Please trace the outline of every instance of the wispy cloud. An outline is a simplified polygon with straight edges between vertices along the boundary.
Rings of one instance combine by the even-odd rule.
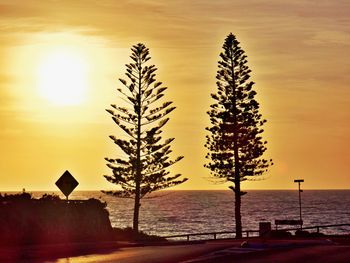
[[[307,43],[314,46],[315,45],[335,45],[339,46],[340,45],[344,45],[349,46],[350,44],[350,31],[334,31],[327,30],[323,31],[320,31],[316,33],[307,41],[305,42]]]

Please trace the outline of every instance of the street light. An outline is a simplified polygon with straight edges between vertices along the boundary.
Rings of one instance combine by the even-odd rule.
[[[302,218],[301,203],[301,194],[302,190],[300,189],[300,185],[303,181],[304,183],[304,179],[295,179],[294,182],[297,183],[298,183],[299,200],[299,205],[300,221],[300,229],[302,229],[302,225],[303,223]]]

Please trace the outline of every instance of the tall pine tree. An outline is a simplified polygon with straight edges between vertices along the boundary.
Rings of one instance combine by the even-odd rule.
[[[207,130],[211,133],[207,137],[206,146],[208,150],[207,159],[210,161],[204,166],[211,170],[211,174],[216,177],[232,183],[229,188],[233,190],[235,197],[235,209],[236,237],[241,239],[242,235],[241,208],[241,196],[245,194],[241,189],[241,182],[256,176],[261,176],[268,168],[272,161],[261,158],[266,149],[266,141],[263,141],[261,135],[263,131],[262,126],[266,121],[259,112],[259,105],[255,98],[256,93],[253,89],[254,82],[250,81],[250,70],[247,65],[247,57],[239,45],[239,43],[234,35],[230,33],[225,40],[218,64],[218,69],[216,77],[217,81],[217,92],[210,96],[216,101],[210,107],[208,114],[210,117],[211,125]]]
[[[167,88],[163,86],[161,82],[157,82],[155,78],[157,68],[153,65],[147,65],[150,58],[149,49],[140,43],[133,46],[131,56],[132,62],[126,65],[126,76],[129,80],[119,79],[124,87],[117,89],[121,99],[125,102],[123,106],[112,104],[112,109],[107,109],[107,112],[111,114],[113,120],[126,135],[128,139],[122,139],[121,137],[111,136],[110,137],[122,152],[124,158],[105,158],[107,165],[112,171],[112,175],[103,176],[110,182],[121,186],[121,190],[114,191],[105,192],[119,197],[134,198],[134,203],[133,230],[137,234],[139,223],[139,211],[142,198],[149,193],[183,183],[187,178],[180,179],[181,174],[171,175],[167,168],[181,160],[183,156],[178,157],[172,161],[169,156],[171,152],[170,145],[174,138],[162,140],[161,133],[164,126],[170,119],[166,116],[175,109],[171,102],[160,102]]]

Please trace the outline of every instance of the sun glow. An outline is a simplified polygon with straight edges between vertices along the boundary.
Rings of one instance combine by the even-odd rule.
[[[37,70],[38,87],[40,96],[52,103],[58,105],[74,105],[79,104],[84,100],[88,87],[88,75],[87,64],[83,57],[77,52],[67,49],[61,49],[46,53],[39,62],[38,71]]]

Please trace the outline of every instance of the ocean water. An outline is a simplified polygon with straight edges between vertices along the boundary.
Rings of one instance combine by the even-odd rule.
[[[140,230],[148,233],[162,236],[206,232],[235,231],[234,214],[234,196],[232,191],[222,191],[164,191],[154,194],[151,198],[142,200],[140,215]],[[254,190],[242,197],[242,216],[243,230],[258,230],[259,222],[264,221],[271,222],[274,228],[274,219],[299,219],[299,212],[298,191],[292,190]],[[309,226],[335,224],[350,224],[350,190],[303,190],[302,195],[302,214],[305,227]],[[81,199],[96,198],[107,203],[111,222],[114,227],[125,227],[132,226],[133,206],[133,200],[109,196],[97,191],[77,191],[72,193],[70,199]],[[336,228],[320,229],[324,233],[350,234],[350,227],[338,227]],[[33,192],[33,196],[41,196],[43,192]]]

